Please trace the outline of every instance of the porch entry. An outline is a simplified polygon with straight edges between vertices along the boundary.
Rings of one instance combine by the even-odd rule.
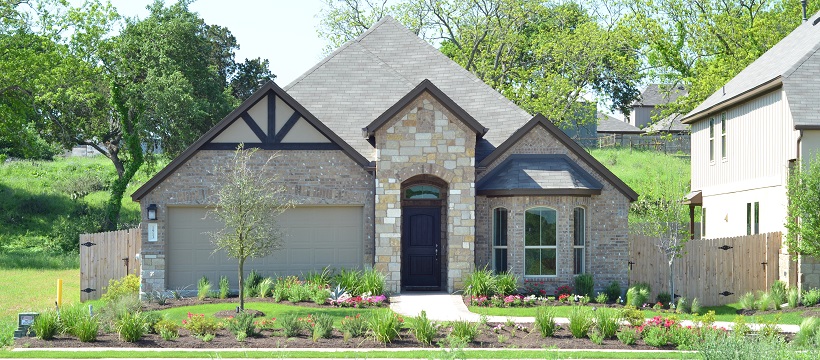
[[[401,279],[402,290],[435,291],[441,290],[442,281],[445,275],[446,259],[445,247],[443,243],[446,239],[446,220],[444,224],[441,219],[446,219],[445,199],[447,192],[447,186],[442,180],[428,175],[420,175],[407,180],[402,185],[402,231],[401,244],[402,248]]]

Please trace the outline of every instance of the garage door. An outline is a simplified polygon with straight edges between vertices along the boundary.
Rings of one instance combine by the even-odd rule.
[[[254,268],[264,276],[285,275],[300,275],[312,270],[320,270],[329,265],[334,268],[348,268],[361,267],[363,260],[362,207],[296,207],[279,216],[278,223],[285,233],[285,247],[266,258],[251,260],[245,264],[246,273]],[[207,233],[218,230],[222,225],[212,216],[206,217],[206,208],[169,207],[166,264],[166,273],[169,289],[182,289],[195,290],[195,284],[203,275],[208,277],[215,288],[221,275],[226,275],[231,282],[231,288],[237,288],[238,260],[229,258],[221,251],[213,254],[214,248]]]

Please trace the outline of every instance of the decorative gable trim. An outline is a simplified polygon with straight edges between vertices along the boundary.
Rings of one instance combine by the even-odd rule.
[[[239,146],[240,142],[214,142],[214,140],[234,123],[243,123],[249,128],[259,141],[243,142],[244,148],[258,148],[266,150],[341,150],[358,164],[365,168],[372,168],[371,163],[325,125],[275,83],[270,81],[257,91],[203,135],[157,174],[131,195],[133,201],[138,201],[179,168],[200,150],[234,150]],[[330,142],[282,142],[293,127],[301,118],[305,121],[323,136],[327,138]],[[267,99],[267,124],[265,132],[248,112],[252,108],[263,99]],[[277,97],[294,110],[293,114],[276,133],[276,101]]]
[[[528,133],[537,126],[543,127],[573,153],[585,162],[632,201],[636,201],[639,195],[607,168],[593,157],[574,141],[558,128],[554,124],[541,114],[537,114],[528,122],[514,133],[497,148],[479,163],[477,167],[486,167],[505,153]]]
[[[483,136],[489,130],[483,126],[430,81],[429,79],[425,79],[418,85],[363,129],[364,136],[367,138],[372,137],[378,129],[384,125],[424,92],[428,92],[436,100],[459,119],[479,136]]]

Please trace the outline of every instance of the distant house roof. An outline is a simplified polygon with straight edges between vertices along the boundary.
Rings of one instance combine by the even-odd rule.
[[[514,132],[530,120],[532,116],[420,38],[391,17],[385,17],[356,39],[345,44],[284,88],[288,93],[361,154],[371,160],[376,160],[374,148],[363,134],[362,130],[409,93],[426,78],[457,104],[477,122],[489,130],[478,140],[476,147],[476,160],[480,161],[495,149]]]
[[[684,124],[697,121],[737,103],[783,86],[796,128],[820,128],[820,118],[816,117],[820,109],[820,103],[817,99],[820,92],[820,26],[820,12],[818,12],[784,38],[719,89],[683,118]]]
[[[603,113],[601,112],[597,112],[598,123],[597,132],[600,133],[611,133],[634,134],[639,134],[644,132],[644,131],[624,121]]]
[[[631,106],[654,106],[663,105],[675,101],[678,97],[687,95],[689,93],[681,86],[675,86],[663,84],[649,84],[636,101]]]
[[[570,159],[567,155],[561,154],[539,155],[530,155],[514,154],[507,158],[476,184],[477,195],[498,196],[557,195],[600,195],[603,187],[595,178]]]
[[[662,119],[646,128],[648,133],[654,132],[658,132],[677,133],[686,132],[690,130],[689,125],[682,124],[680,119],[684,118],[682,114],[672,114],[663,119]]]

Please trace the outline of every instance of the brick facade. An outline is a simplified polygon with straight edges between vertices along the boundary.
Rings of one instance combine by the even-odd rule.
[[[388,290],[398,293],[401,285],[401,190],[403,182],[417,175],[433,175],[448,184],[446,217],[441,220],[447,224],[447,238],[442,240],[447,256],[442,265],[447,271],[446,290],[451,291],[461,288],[464,276],[472,270],[474,263],[475,219],[475,133],[426,92],[422,94],[381,127],[375,134],[377,154],[375,223],[376,235],[376,251],[375,268],[386,274]]]
[[[287,150],[278,152],[278,156],[269,164],[267,176],[278,176],[286,188],[285,194],[301,205],[363,205],[364,260],[368,262],[362,265],[372,265],[374,250],[373,233],[373,176],[340,150]],[[166,244],[166,223],[168,206],[206,206],[213,203],[214,185],[219,185],[218,169],[231,163],[234,155],[232,150],[201,150],[141,199],[143,222],[147,223],[145,208],[150,204],[156,204],[158,208],[157,214],[158,234],[156,242],[147,242],[147,226],[142,226],[142,291],[166,290],[165,264]],[[254,163],[261,165],[276,152],[261,150],[255,154]]]

